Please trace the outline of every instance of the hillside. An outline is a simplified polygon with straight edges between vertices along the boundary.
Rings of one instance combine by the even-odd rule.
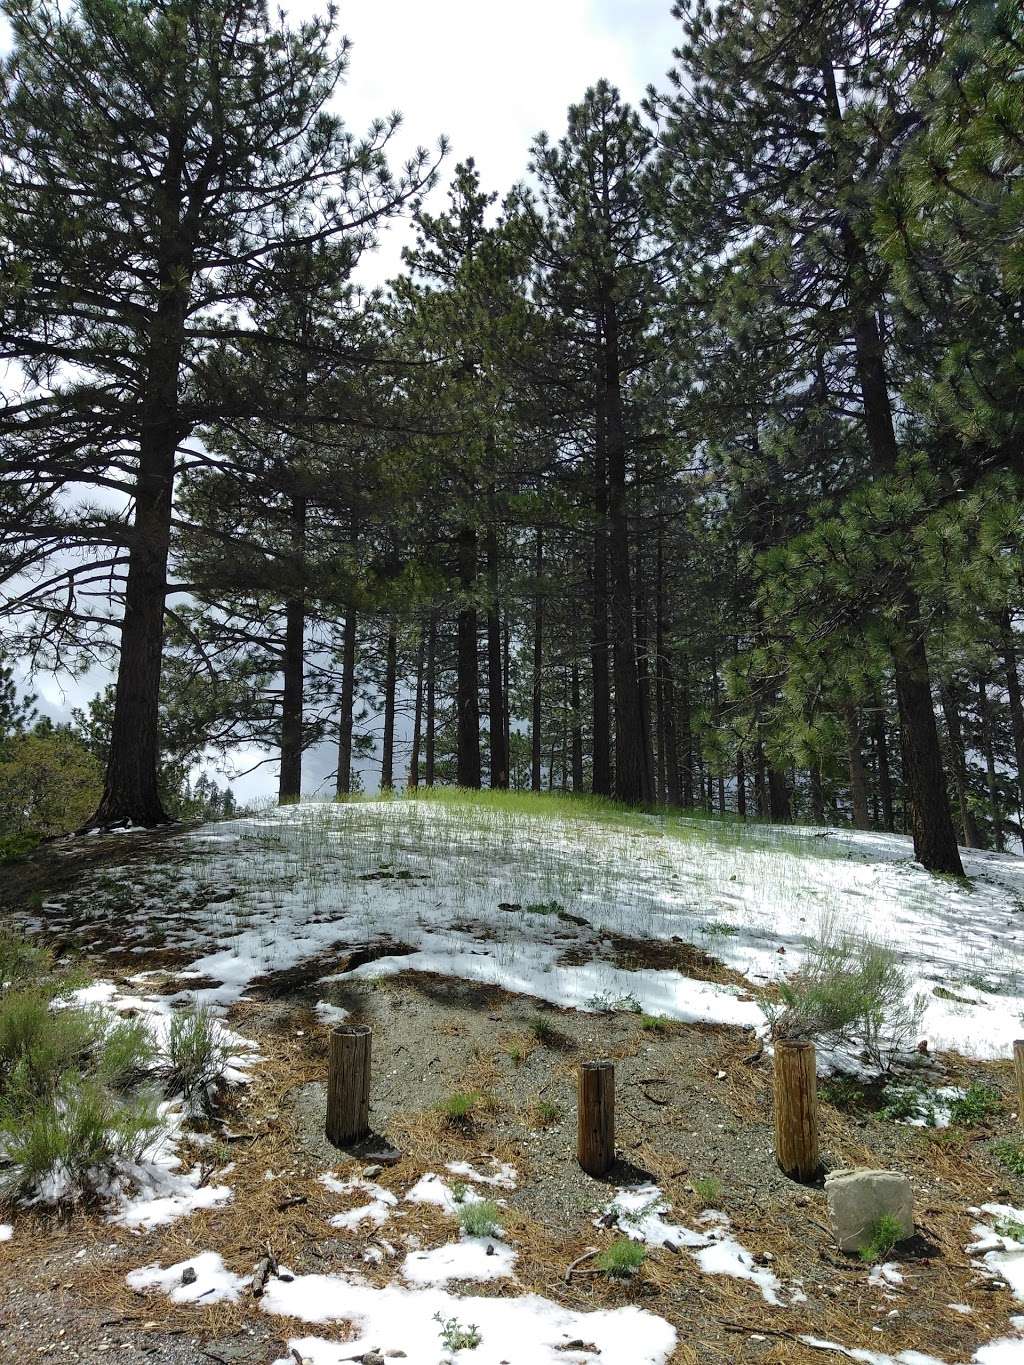
[[[393,1355],[421,1365],[547,1362],[806,1362],[832,1354],[877,1364],[1010,1365],[1024,1349],[1024,1160],[1015,1175],[1004,1157],[1016,1129],[1009,1054],[1024,1011],[1024,861],[965,850],[966,883],[924,873],[903,838],[630,814],[609,803],[449,792],[422,799],[303,805],[163,835],[132,833],[57,845],[5,874],[5,894],[32,935],[84,960],[91,978],[74,999],[152,1026],[163,1041],[183,1007],[210,1006],[230,1057],[212,1114],[167,1101],[160,1139],[92,1204],[59,1221],[42,1200],[8,1214],[0,1313],[5,1339],[44,1358],[94,1360],[106,1349],[143,1351],[156,1360],[371,1362]],[[918,1203],[919,1234],[873,1267],[835,1252],[821,1190],[784,1179],[772,1157],[768,1026],[779,987],[822,949],[867,934],[891,944],[924,1011],[886,1089],[854,1046],[819,1047],[824,1164],[894,1167],[910,1174]],[[322,1137],[327,1027],[345,1018],[373,1026],[372,1126],[378,1138],[350,1157]],[[616,1060],[619,1160],[607,1181],[591,1181],[575,1164],[575,1074],[579,1061],[604,1056]],[[642,1264],[619,1276],[601,1269],[601,1254],[628,1241],[647,1252]],[[268,1254],[279,1267],[257,1299],[248,1278]],[[59,1319],[73,1301],[82,1320],[71,1343]]]

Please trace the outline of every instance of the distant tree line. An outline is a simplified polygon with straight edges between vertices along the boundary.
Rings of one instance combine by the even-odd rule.
[[[444,207],[427,209],[439,159],[421,151],[397,173],[386,161],[394,117],[355,137],[334,112],[348,54],[331,15],[290,28],[244,0],[84,1],[62,12],[49,0],[5,0],[14,36],[0,116],[0,346],[8,367],[0,425],[0,578],[7,645],[41,669],[117,660],[102,794],[85,825],[161,822],[160,757],[259,745],[279,756],[281,801],[301,795],[303,753],[326,741],[337,747],[336,792],[350,792],[374,731],[383,788],[439,782],[592,791],[630,802],[909,832],[926,867],[960,874],[959,844],[1000,848],[1023,831],[1024,719],[1020,680],[1024,223],[1024,18],[1017,3],[940,0],[691,0],[673,6],[681,30],[673,70],[637,111],[601,80],[570,109],[564,137],[534,140],[527,179],[496,202],[470,159],[454,168]],[[357,288],[352,274],[385,222],[408,208],[416,225],[400,277],[375,292]]]

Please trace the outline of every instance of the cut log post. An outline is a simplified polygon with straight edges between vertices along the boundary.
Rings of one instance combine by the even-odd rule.
[[[1019,1123],[1024,1127],[1024,1038],[1014,1041],[1013,1048],[1013,1053],[1018,1095],[1018,1101],[1017,1110]]]
[[[613,1062],[608,1059],[581,1063],[579,1072],[578,1093],[578,1134],[577,1151],[579,1166],[593,1177],[603,1176],[615,1162],[615,1079]]]
[[[341,1147],[349,1145],[365,1137],[369,1131],[369,1098],[371,1063],[371,1030],[369,1026],[341,1024],[333,1028],[329,1036],[329,1061],[327,1091],[326,1136],[333,1145]]]
[[[805,1183],[814,1179],[819,1171],[818,1119],[815,1046],[810,1042],[777,1040],[775,1044],[774,1069],[774,1100],[776,1156],[779,1167],[790,1178]]]

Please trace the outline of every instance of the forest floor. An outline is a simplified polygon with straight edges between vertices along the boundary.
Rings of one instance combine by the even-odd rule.
[[[64,953],[80,954],[94,977],[86,997],[110,1011],[159,1018],[196,1001],[221,1013],[235,1057],[235,1079],[215,1120],[176,1129],[158,1167],[113,1203],[57,1216],[41,1208],[0,1213],[0,1361],[138,1359],[256,1365],[404,1359],[411,1365],[687,1365],[739,1361],[778,1365],[847,1358],[879,1365],[1011,1365],[1024,1359],[1023,1176],[1003,1164],[1000,1145],[1019,1134],[1008,1055],[1024,1009],[1024,859],[971,854],[966,884],[926,876],[901,838],[628,817],[608,808],[512,797],[310,805],[210,827],[69,841],[0,872],[4,911]],[[824,1165],[905,1170],[914,1184],[919,1233],[877,1268],[836,1252],[821,1190],[785,1180],[774,1163],[763,1003],[822,935],[846,926],[895,943],[928,1002],[922,1031],[930,1044],[912,1079],[940,1126],[895,1121],[853,1057],[833,1059],[855,1075],[821,1080]],[[326,1027],[344,1018],[373,1026],[372,1140],[358,1153],[338,1152],[323,1139]],[[597,1055],[616,1059],[618,1164],[604,1181],[587,1178],[574,1162],[576,1066]],[[632,1276],[617,1280],[583,1257],[626,1236],[644,1245],[647,1257]],[[948,1123],[941,1095],[988,1084],[998,1099],[971,1124]],[[478,1239],[460,1232],[460,1213],[476,1199],[495,1200],[498,1229]],[[280,1267],[257,1299],[248,1280],[268,1252]],[[454,1094],[471,1097],[464,1119],[446,1112]],[[457,1349],[457,1333],[474,1327],[479,1343]]]

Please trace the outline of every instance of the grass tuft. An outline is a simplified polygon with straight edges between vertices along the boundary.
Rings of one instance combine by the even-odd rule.
[[[462,1203],[459,1212],[460,1226],[467,1235],[475,1237],[492,1237],[498,1235],[500,1212],[498,1205],[493,1200],[475,1200]]]
[[[616,1240],[599,1254],[594,1263],[596,1268],[614,1278],[630,1278],[635,1274],[646,1259],[646,1251],[642,1245],[627,1238],[622,1238]]]

